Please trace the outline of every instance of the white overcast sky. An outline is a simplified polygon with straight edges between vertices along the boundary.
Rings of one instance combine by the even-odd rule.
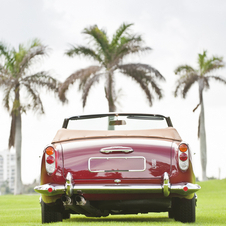
[[[119,111],[156,113],[171,116],[174,126],[179,132],[184,140],[190,143],[193,153],[194,168],[197,176],[201,177],[201,171],[199,151],[199,142],[197,138],[197,129],[199,109],[195,113],[191,112],[198,103],[198,87],[194,86],[189,92],[185,100],[173,97],[173,91],[175,86],[176,76],[173,69],[182,64],[188,64],[196,68],[198,54],[207,49],[209,57],[213,55],[222,56],[226,60],[226,1],[222,0],[137,0],[37,0],[0,0],[0,16],[1,20],[0,27],[0,40],[17,48],[19,43],[25,43],[34,38],[38,38],[51,49],[48,57],[38,64],[34,70],[49,70],[53,76],[63,81],[72,73],[77,70],[96,63],[79,57],[71,59],[64,55],[65,50],[69,48],[69,44],[87,44],[87,40],[81,32],[86,27],[96,24],[101,28],[105,28],[110,37],[122,23],[134,23],[130,31],[143,35],[146,45],[153,49],[149,54],[128,58],[126,62],[137,62],[150,64],[161,72],[166,79],[165,83],[160,84],[164,92],[164,99],[155,101],[153,107],[149,107],[144,94],[134,82],[126,78],[119,78],[116,74],[116,82],[117,88],[123,88],[123,95],[120,101]],[[42,95],[46,115],[38,116],[30,112],[23,116],[22,135],[22,179],[24,183],[29,183],[40,176],[40,156],[44,148],[53,138],[57,130],[62,126],[63,118],[77,114],[100,113],[108,111],[107,103],[104,97],[103,82],[92,88],[86,109],[82,109],[81,94],[77,92],[77,84],[73,85],[68,93],[69,104],[64,106],[52,95],[50,95],[43,90]],[[206,121],[208,161],[207,170],[207,176],[226,178],[226,148],[224,144],[226,133],[226,86],[213,81],[210,85],[210,90],[204,94]],[[10,116],[2,106],[3,91],[0,89],[0,150],[7,149],[10,124]],[[215,75],[226,76],[226,69],[216,71]]]

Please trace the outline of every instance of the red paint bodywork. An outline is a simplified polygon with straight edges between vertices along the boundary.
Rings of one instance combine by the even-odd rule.
[[[179,142],[167,139],[157,139],[153,138],[149,139],[145,138],[101,138],[99,139],[95,139],[79,140],[59,143],[54,146],[56,153],[56,169],[54,173],[50,175],[46,172],[45,163],[45,152],[43,156],[41,170],[41,185],[48,183],[62,185],[66,183],[66,176],[69,171],[73,175],[73,184],[99,184],[110,185],[115,184],[115,179],[120,179],[120,184],[162,184],[162,177],[165,171],[167,172],[170,178],[170,183],[182,183],[187,182],[194,183],[195,179],[191,162],[191,155],[189,152],[189,169],[185,171],[185,172],[179,169],[178,160],[178,148]],[[111,157],[117,157],[123,165],[122,169],[130,168],[135,169],[142,168],[142,164],[140,160],[138,166],[136,166],[136,157],[143,156],[146,160],[146,169],[143,171],[131,172],[125,171],[113,172],[90,172],[88,162],[90,158],[104,158],[104,160],[99,160],[99,168],[115,169],[115,161],[107,161],[106,158]],[[165,197],[161,194],[114,194],[110,195],[104,194],[84,194],[84,197],[89,200],[109,200],[142,199],[154,197]],[[99,151],[103,148],[112,147],[117,147],[120,146],[133,148],[133,152],[129,153],[118,152],[106,154]],[[47,203],[55,202],[60,196],[60,195],[48,197],[43,195],[42,196],[43,201]],[[127,164],[126,157],[130,158],[128,166]]]

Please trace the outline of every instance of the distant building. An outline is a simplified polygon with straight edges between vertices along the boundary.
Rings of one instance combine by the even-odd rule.
[[[0,151],[0,189],[4,184],[8,183],[8,187],[13,194],[14,192],[15,174],[16,170],[16,164],[15,153],[11,151],[7,150],[3,150],[5,151]]]

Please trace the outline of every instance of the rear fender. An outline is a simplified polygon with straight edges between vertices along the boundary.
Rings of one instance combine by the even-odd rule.
[[[60,144],[56,144],[58,145],[53,145],[56,154],[55,155],[56,160],[55,171],[52,173],[51,174],[47,172],[46,167],[46,159],[45,155],[46,155],[45,150],[44,148],[43,153],[41,167],[41,174],[40,185],[47,184],[60,184],[64,185],[66,181],[64,177],[63,176],[63,156],[62,149]],[[54,202],[61,197],[61,195],[51,196],[51,197],[43,195],[42,196],[42,200],[46,203],[52,203]]]
[[[171,183],[179,183],[184,182],[195,183],[195,177],[192,165],[192,157],[190,149],[188,149],[189,163],[188,169],[186,170],[184,170],[180,169],[179,164],[179,150],[178,148],[180,144],[180,142],[174,142],[173,146],[172,147],[172,169],[171,173],[170,178]]]

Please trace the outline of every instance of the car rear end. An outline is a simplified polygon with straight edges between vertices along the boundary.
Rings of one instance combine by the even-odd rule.
[[[171,216],[178,220],[185,222],[190,222],[194,221],[194,216],[189,217],[190,213],[194,208],[190,200],[195,200],[195,192],[201,188],[198,185],[194,184],[195,180],[191,162],[191,155],[188,144],[182,142],[180,137],[174,128],[171,127],[163,129],[144,130],[110,131],[103,131],[71,130],[64,128],[59,130],[51,145],[45,149],[42,162],[41,185],[35,188],[37,192],[41,193],[43,205],[53,206],[52,210],[64,216],[68,216],[68,214],[83,214],[87,216],[95,217],[106,216],[110,214],[132,214],[154,212],[169,212]],[[190,207],[189,214],[183,213],[182,219],[179,215],[181,209],[177,206],[183,206],[182,201],[186,203],[187,199]]]

